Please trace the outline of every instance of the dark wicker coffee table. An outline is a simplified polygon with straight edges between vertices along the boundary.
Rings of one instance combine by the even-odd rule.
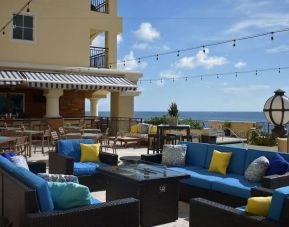
[[[119,166],[111,166],[100,168],[99,171],[107,176],[106,199],[108,201],[129,197],[133,197],[140,200],[140,220],[142,226],[149,226],[162,224],[174,221],[178,219],[178,201],[179,197],[178,192],[178,180],[190,176],[188,175],[166,169],[166,168],[159,165],[151,165],[139,163],[140,164],[135,164]]]

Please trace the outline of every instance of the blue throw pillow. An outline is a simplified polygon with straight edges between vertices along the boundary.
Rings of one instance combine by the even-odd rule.
[[[1,153],[1,156],[6,157],[4,158],[10,159],[12,157],[16,156],[16,154],[13,150],[13,152],[7,152]]]
[[[286,173],[289,169],[289,164],[280,154],[276,153],[269,159],[269,168],[267,172],[267,175],[272,175],[276,174],[281,175]]]
[[[66,183],[58,182],[48,182],[48,186],[51,194],[55,209],[60,210],[64,210],[72,208],[80,207],[81,206],[90,205],[92,200],[90,192],[88,188],[89,187],[87,187],[83,185],[70,182]]]

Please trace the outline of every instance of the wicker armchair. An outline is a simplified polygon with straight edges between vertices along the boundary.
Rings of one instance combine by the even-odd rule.
[[[67,156],[58,152],[58,149],[56,145],[56,152],[50,152],[49,155],[49,172],[52,173],[60,174],[73,175],[74,173],[74,161],[73,157]],[[78,177],[80,184],[82,184],[88,186],[91,191],[105,190],[105,179],[103,175],[99,173],[97,174],[86,175],[78,176]],[[99,157],[101,162],[110,165],[117,165],[118,161],[118,155],[104,152],[100,152]]]
[[[139,227],[139,201],[135,199],[131,198],[124,199],[92,205],[61,211],[40,212],[39,203],[38,203],[36,190],[32,189],[1,168],[0,169],[0,176],[2,192],[0,196],[1,202],[0,206],[1,214],[13,223],[13,227],[64,227],[62,226],[77,227],[81,226],[90,227],[104,227],[108,226],[115,227]],[[32,165],[37,165],[37,163],[32,163]],[[30,164],[30,169],[34,169],[33,168]]]

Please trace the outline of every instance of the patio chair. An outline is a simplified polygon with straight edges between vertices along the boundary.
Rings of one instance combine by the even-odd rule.
[[[104,148],[105,148],[106,153],[108,149],[112,149],[112,153],[115,154],[117,154],[116,150],[117,148],[117,144],[118,138],[116,135],[112,142],[111,144],[109,140],[108,139],[106,144],[101,144],[101,147]],[[103,152],[103,149],[102,150]]]
[[[50,143],[51,151],[55,151],[55,147],[57,142],[59,139],[59,137],[56,131],[50,131],[50,135],[51,135],[50,139]],[[50,152],[50,149],[49,150]]]
[[[58,130],[60,139],[66,139],[66,135],[65,130],[63,127],[59,127]]]
[[[43,133],[42,135],[37,135],[33,136],[32,144],[34,147],[34,153],[36,153],[36,149],[37,147],[41,147],[41,151],[43,155],[45,154],[44,151],[45,143],[48,148],[49,148],[50,144],[50,139],[51,135],[50,134],[50,130],[48,129],[46,129]]]
[[[17,154],[21,154],[25,156],[26,158],[28,154],[28,149],[29,145],[28,136],[23,136],[21,137],[17,137],[15,143],[14,147]]]

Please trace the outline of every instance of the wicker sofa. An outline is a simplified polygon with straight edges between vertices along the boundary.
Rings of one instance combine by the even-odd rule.
[[[102,203],[96,200],[92,203],[94,204],[62,211],[53,210],[50,201],[53,204],[48,188],[47,183],[45,180],[33,173],[33,165],[38,164],[36,163],[29,164],[30,169],[32,172],[21,167],[18,167],[4,157],[0,156],[0,167],[1,189],[0,200],[1,198],[0,209],[1,215],[8,219],[12,224],[13,227],[61,227],[65,226],[74,227],[85,226],[89,227],[104,226],[139,226],[139,201],[131,198]]]
[[[186,165],[181,167],[169,167],[169,169],[186,173],[192,176],[191,177],[180,181],[180,200],[189,202],[191,198],[196,198],[201,197],[213,201],[233,206],[238,206],[246,204],[252,188],[260,186],[267,188],[273,189],[288,185],[289,185],[289,173],[280,176],[278,175],[264,176],[260,183],[251,183],[245,180],[244,176],[244,172],[250,163],[257,158],[264,155],[269,158],[275,153],[272,152],[239,148],[209,144],[185,142],[179,142],[187,145]],[[232,157],[227,172],[225,176],[220,174],[209,172],[208,169],[212,156],[213,150],[232,152]],[[162,154],[154,154],[152,155],[142,155],[142,160],[161,164]],[[289,154],[280,153],[285,159],[289,160]]]
[[[195,198],[190,201],[190,226],[193,227],[197,226],[208,227],[232,227],[230,226],[239,227],[259,227],[274,227],[289,226],[289,186],[281,188],[275,190],[275,191],[262,188],[256,188],[252,189],[251,194],[252,197],[259,196],[272,196],[272,202],[270,208],[268,217],[254,216],[250,215],[244,211],[244,207],[239,207],[235,208],[230,206],[226,206],[218,203],[201,198]]]
[[[98,173],[97,168],[104,166],[111,165],[117,165],[118,161],[118,155],[104,152],[100,152],[100,155],[99,155],[101,162],[97,162],[93,163],[92,162],[86,163],[80,163],[80,143],[84,143],[89,144],[95,143],[95,141],[91,139],[85,139],[81,140],[77,139],[72,139],[70,140],[59,140],[56,145],[56,152],[49,152],[49,172],[52,173],[59,174],[74,175],[78,177],[80,184],[86,185],[91,191],[104,190],[105,188],[105,180],[102,174]]]

